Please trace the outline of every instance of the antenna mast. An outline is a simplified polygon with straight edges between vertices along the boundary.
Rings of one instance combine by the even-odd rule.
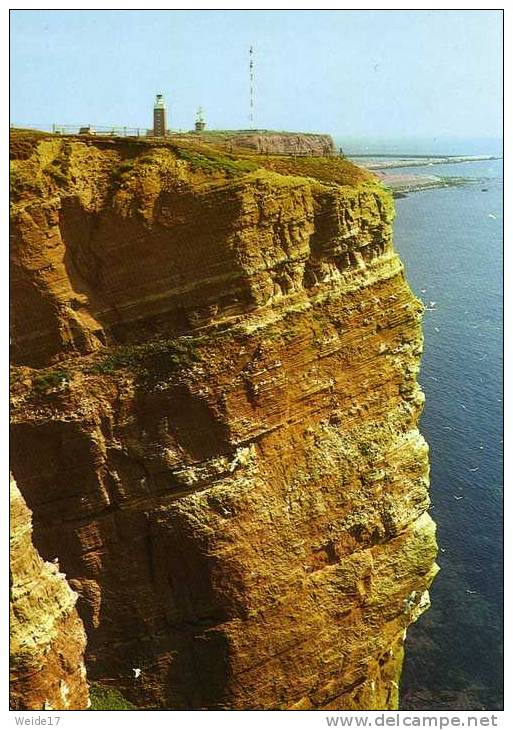
[[[206,125],[203,108],[200,106],[198,109],[196,114],[195,131],[200,132],[205,130]]]
[[[249,117],[250,121],[250,128],[253,129],[254,127],[254,50],[252,44],[249,49],[249,67],[250,89],[250,113]]]

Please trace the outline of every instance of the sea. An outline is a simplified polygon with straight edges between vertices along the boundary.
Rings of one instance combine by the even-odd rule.
[[[409,193],[406,198],[396,200],[395,245],[404,263],[407,279],[416,296],[426,304],[423,327],[425,340],[420,379],[426,398],[420,428],[430,447],[432,516],[437,524],[440,571],[431,588],[431,607],[408,631],[401,687],[401,710],[499,710],[503,708],[503,238],[503,182],[502,159],[425,167],[400,168],[401,173],[465,177],[465,185]],[[501,154],[498,147],[477,142],[473,144],[381,148],[382,154]],[[380,152],[378,144],[371,152]]]

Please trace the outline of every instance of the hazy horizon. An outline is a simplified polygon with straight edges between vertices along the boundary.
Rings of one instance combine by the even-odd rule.
[[[249,124],[248,46],[255,46],[256,127],[330,133],[337,137],[399,139],[500,139],[502,126],[502,12],[497,10],[335,11],[201,10],[11,10],[11,122],[20,125],[83,124],[150,127],[154,93],[165,93],[171,129],[192,129],[197,108],[203,106],[209,128],[248,128]]]

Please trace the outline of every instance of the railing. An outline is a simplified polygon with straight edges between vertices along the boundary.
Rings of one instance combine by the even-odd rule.
[[[20,125],[11,123],[11,127],[44,131],[62,135],[84,135],[130,137],[144,137],[153,135],[153,130],[140,127],[114,126],[79,125],[57,124],[48,125],[40,124]]]
[[[144,128],[127,127],[127,126],[120,127],[112,126],[113,127],[103,126],[87,125],[83,126],[77,125],[67,125],[53,124],[51,131],[56,134],[72,135],[85,134],[89,134],[97,136],[107,136],[138,137],[152,135],[152,130],[148,130]]]

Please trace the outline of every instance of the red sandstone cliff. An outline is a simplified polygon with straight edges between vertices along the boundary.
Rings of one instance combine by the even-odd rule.
[[[298,155],[331,156],[335,154],[335,148],[331,136],[325,134],[278,132],[252,130],[240,131],[233,132],[210,132],[194,133],[194,137],[206,143],[210,143],[225,149],[242,152],[251,151],[267,155]]]
[[[40,710],[45,709],[85,709],[88,704],[88,694],[83,656],[85,645],[85,633],[75,608],[76,596],[71,590],[56,565],[47,563],[42,560],[32,544],[31,515],[15,483],[12,479],[10,485],[10,641],[10,709]]]
[[[45,559],[58,559],[79,599],[77,606],[88,635],[86,661],[90,678],[107,679],[140,706],[173,708],[284,709],[290,708],[371,709],[396,707],[405,629],[428,605],[427,589],[436,571],[434,526],[429,516],[427,447],[416,426],[424,399],[416,381],[422,346],[421,309],[404,280],[402,265],[392,247],[392,200],[371,175],[340,159],[233,158],[202,146],[20,138],[14,140],[12,229],[13,383],[12,469],[34,516],[35,542]]]

